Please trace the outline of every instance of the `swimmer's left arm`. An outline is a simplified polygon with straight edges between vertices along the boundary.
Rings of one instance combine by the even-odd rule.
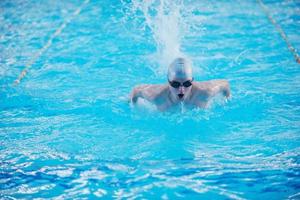
[[[226,80],[215,80],[211,81],[209,85],[210,85],[209,90],[210,96],[214,96],[218,94],[223,94],[226,98],[230,98],[231,92],[230,94],[230,89],[229,82]]]

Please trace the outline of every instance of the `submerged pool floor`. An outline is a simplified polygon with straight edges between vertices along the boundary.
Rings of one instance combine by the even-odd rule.
[[[136,0],[130,2],[122,1],[73,1],[68,2],[50,1],[0,1],[0,199],[24,198],[67,199],[119,198],[132,199],[175,199],[179,198],[200,199],[300,199],[300,67],[278,28],[284,31],[290,45],[296,50],[300,50],[300,3],[294,0],[278,1],[262,1],[278,27],[274,25],[258,1],[164,1],[165,5],[160,8],[159,1],[143,2]],[[171,46],[178,46],[193,62],[195,80],[229,79],[233,97],[228,103],[216,102],[207,110],[184,110],[163,113],[145,108],[133,108],[127,103],[128,94],[135,85],[145,83],[166,83],[167,60],[161,54]]]

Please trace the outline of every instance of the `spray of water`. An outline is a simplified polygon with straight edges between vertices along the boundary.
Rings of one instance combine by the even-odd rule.
[[[157,45],[157,52],[160,59],[163,63],[160,64],[165,65],[170,62],[175,57],[182,56],[180,48],[182,37],[180,26],[181,21],[180,20],[180,4],[176,4],[176,1],[173,2],[161,0],[157,6],[144,4],[142,8],[148,26],[151,30],[153,34],[154,39]],[[151,13],[151,9],[156,8],[155,13]]]
[[[131,4],[131,12],[136,14],[137,13],[142,13],[143,22],[144,30],[149,30],[156,44],[156,51],[155,55],[151,55],[149,60],[155,60],[159,67],[159,68],[155,70],[155,73],[160,74],[165,74],[167,67],[175,57],[188,57],[181,50],[182,40],[188,25],[185,20],[185,16],[187,11],[184,7],[183,0],[133,0]]]

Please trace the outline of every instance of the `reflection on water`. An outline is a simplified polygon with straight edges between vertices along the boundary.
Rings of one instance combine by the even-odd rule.
[[[112,196],[118,198],[132,198],[137,197],[154,198],[152,197],[162,198],[165,196],[177,198],[191,196],[207,198],[213,196],[214,198],[247,199],[252,197],[258,194],[267,197],[278,193],[282,197],[291,192],[296,192],[298,188],[297,184],[299,183],[298,176],[299,171],[295,170],[299,165],[296,154],[291,152],[281,154],[277,154],[267,157],[263,154],[249,155],[245,155],[245,151],[237,156],[229,153],[222,153],[225,149],[220,146],[214,145],[215,150],[207,153],[208,145],[201,145],[195,158],[189,158],[176,160],[152,161],[127,160],[119,161],[107,161],[101,160],[81,163],[72,159],[68,160],[61,160],[55,159],[50,162],[41,160],[39,163],[25,162],[21,165],[12,166],[9,162],[3,163],[3,166],[11,169],[3,171],[1,175],[1,181],[3,185],[2,194],[11,194],[12,192],[18,197],[49,197],[49,195],[60,195],[56,198],[104,197]],[[243,191],[247,188],[247,192]]]

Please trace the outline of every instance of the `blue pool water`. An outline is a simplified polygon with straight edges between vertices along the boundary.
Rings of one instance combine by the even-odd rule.
[[[0,6],[0,199],[32,199],[36,198],[63,199],[91,199],[96,198],[135,199],[300,199],[300,65],[296,63],[286,44],[257,1],[146,1],[78,1],[15,1],[1,0]],[[134,108],[127,103],[128,94],[135,85],[143,83],[164,83],[167,64],[177,53],[185,53],[193,62],[196,80],[229,79],[233,98],[228,102],[214,102],[208,110],[184,110],[162,113],[146,107]],[[271,15],[284,31],[295,49],[300,49],[300,5],[298,0],[273,1],[263,1]],[[29,70],[17,85],[12,84],[24,69]],[[55,34],[60,27],[61,31]]]

